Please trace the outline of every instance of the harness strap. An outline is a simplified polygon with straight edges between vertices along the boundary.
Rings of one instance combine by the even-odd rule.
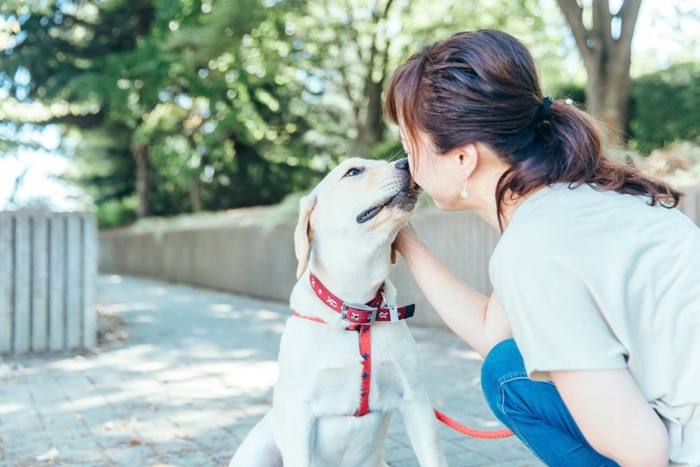
[[[360,391],[360,402],[358,407],[352,416],[360,417],[370,413],[369,404],[369,399],[371,387],[372,358],[371,341],[371,325],[351,324],[345,329],[358,332],[359,339],[359,353],[362,359],[362,377]],[[370,301],[365,306],[369,308],[377,310],[384,299],[380,288],[380,292]],[[293,311],[294,316],[322,324],[327,324],[324,320],[311,316],[305,316]],[[316,286],[320,286],[321,290],[328,291],[316,278]],[[312,281],[312,287],[315,282]],[[330,303],[325,303],[330,306]]]
[[[320,318],[309,316],[299,314],[297,311],[293,311],[293,316],[312,321],[321,324],[327,324],[327,322]]]
[[[360,404],[353,416],[360,417],[369,413],[369,398],[371,374],[371,326],[365,326],[351,325],[346,328],[348,330],[355,330],[359,332],[359,338],[360,354],[363,359],[363,377],[361,385],[361,397]],[[479,430],[468,427],[459,423],[435,409],[434,410],[437,419],[454,430],[460,433],[474,438],[489,439],[503,438],[513,436],[513,432],[509,429],[495,430]],[[293,311],[293,316],[315,322],[321,324],[328,324],[323,320],[316,317],[302,315],[296,311]]]
[[[356,417],[360,417],[369,413],[369,400],[371,380],[372,363],[371,354],[371,326],[360,326],[358,330],[359,334],[359,347],[362,360],[363,369],[361,387],[361,395],[360,404],[354,415]]]
[[[358,408],[352,415],[358,417],[364,416],[370,412],[369,407],[369,398],[371,386],[371,326],[367,325],[353,325],[347,326],[346,330],[357,331],[359,336],[359,352],[362,359],[362,378],[360,392],[360,403]],[[293,316],[315,322],[321,324],[328,324],[323,320],[316,317],[303,315],[294,310]]]

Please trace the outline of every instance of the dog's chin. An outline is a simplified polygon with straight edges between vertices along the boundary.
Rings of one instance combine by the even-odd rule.
[[[400,212],[409,213],[414,209],[417,203],[417,197],[419,192],[415,190],[402,190],[383,200],[379,203],[357,215],[356,219],[357,223],[361,224],[369,221],[373,219],[383,211],[391,210],[395,210]]]
[[[408,212],[412,211],[416,207],[417,203],[418,192],[414,191],[401,191],[396,195],[388,205],[388,207],[391,207]]]

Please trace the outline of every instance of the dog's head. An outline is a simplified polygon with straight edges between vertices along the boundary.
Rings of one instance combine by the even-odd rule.
[[[393,162],[352,158],[344,161],[332,170],[314,189],[311,193],[300,200],[300,210],[298,223],[295,232],[295,251],[298,262],[297,277],[301,276],[307,266],[310,243],[313,239],[327,241],[351,238],[347,245],[363,244],[371,251],[378,245],[391,243],[400,229],[408,220],[416,203],[420,189],[413,181],[410,175],[406,158]],[[348,250],[349,255],[355,254]]]

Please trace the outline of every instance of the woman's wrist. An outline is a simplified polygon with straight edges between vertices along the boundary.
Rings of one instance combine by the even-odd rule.
[[[407,226],[399,232],[395,245],[396,250],[400,253],[405,263],[410,267],[410,264],[415,257],[420,254],[420,250],[427,248],[427,247],[419,237],[412,226]]]

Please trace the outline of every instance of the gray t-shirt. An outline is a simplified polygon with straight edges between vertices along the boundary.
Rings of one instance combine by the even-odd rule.
[[[678,210],[648,206],[648,198],[597,190],[586,184],[572,190],[565,184],[556,184],[542,189],[523,202],[513,215],[491,258],[490,275],[494,289],[508,317],[514,337],[523,355],[526,370],[532,379],[548,379],[548,371],[628,368],[646,398],[663,419],[669,431],[673,464],[700,465],[700,229]]]

